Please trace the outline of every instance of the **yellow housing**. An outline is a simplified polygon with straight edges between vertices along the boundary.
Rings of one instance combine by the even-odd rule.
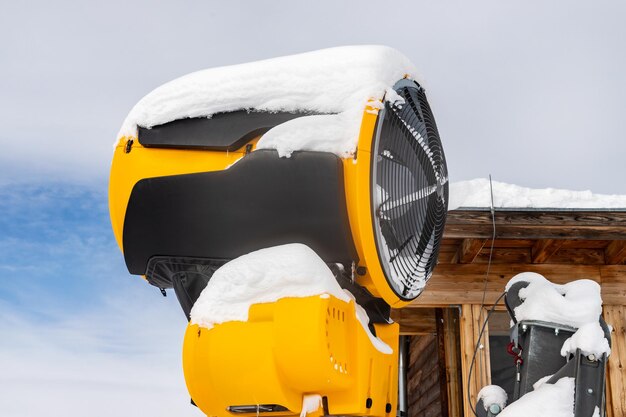
[[[394,350],[392,354],[382,353],[374,347],[362,325],[357,321],[354,301],[347,303],[332,296],[324,295],[301,298],[284,298],[272,303],[251,305],[248,322],[226,322],[209,329],[190,324],[186,331],[183,352],[183,367],[188,389],[195,404],[209,416],[256,415],[255,406],[259,405],[261,414],[267,406],[281,405],[287,410],[271,412],[275,416],[300,414],[304,395],[317,394],[324,398],[324,406],[317,412],[333,415],[390,416],[396,413],[398,324],[375,325],[377,336]]]
[[[138,181],[147,178],[225,170],[246,155],[246,151],[254,151],[260,136],[256,136],[239,149],[233,152],[181,149],[148,148],[141,145],[135,137],[122,137],[115,148],[111,169],[109,187],[109,206],[112,225],[118,244],[123,251],[123,233],[126,210],[133,188]],[[358,144],[354,158],[343,159],[344,183],[345,195],[351,233],[359,258],[357,283],[368,289],[374,296],[381,297],[394,308],[402,307],[410,302],[406,300],[401,300],[390,287],[380,264],[373,231],[371,192],[371,148],[377,124],[378,109],[369,106],[364,110]]]

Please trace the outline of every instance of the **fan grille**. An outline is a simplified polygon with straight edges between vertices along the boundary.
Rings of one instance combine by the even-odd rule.
[[[420,294],[436,263],[446,218],[448,199],[448,176],[445,158],[435,121],[423,89],[414,81],[402,80],[393,88],[401,98],[393,102],[387,101],[379,116],[372,161],[372,204],[378,252],[388,283],[402,300],[412,300]]]

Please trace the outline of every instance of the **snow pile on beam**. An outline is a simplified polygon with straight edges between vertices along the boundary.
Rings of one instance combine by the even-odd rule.
[[[494,204],[494,208],[544,208],[567,209],[591,209],[595,208],[610,209],[626,209],[626,195],[610,195],[594,194],[590,191],[574,191],[550,188],[542,189],[533,189],[500,182],[492,181]],[[449,198],[449,210],[460,208],[487,208],[491,206],[491,195],[489,179],[476,179],[472,180],[450,183]]]
[[[318,295],[324,297],[331,295],[345,302],[349,302],[353,299],[338,284],[332,272],[324,262],[314,251],[304,244],[296,243],[262,249],[239,257],[225,264],[215,272],[190,311],[191,323],[210,329],[216,324],[232,321],[247,321],[250,306],[254,304],[274,302],[284,297],[305,297]],[[358,317],[363,314],[355,302],[357,318],[377,349],[383,353],[392,353],[392,349],[369,331],[367,315]]]
[[[412,63],[398,51],[384,46],[345,46],[255,62],[198,71],[171,81],[157,88],[140,100],[129,113],[118,134],[118,139],[137,136],[137,127],[151,127],[184,118],[210,117],[214,114],[239,110],[305,112],[318,114],[292,120],[267,133],[257,147],[277,149],[281,155],[287,155],[294,150],[313,150],[333,152],[341,156],[351,154],[355,149],[363,113],[368,102],[378,108],[387,89],[404,77],[414,79],[416,71]]]

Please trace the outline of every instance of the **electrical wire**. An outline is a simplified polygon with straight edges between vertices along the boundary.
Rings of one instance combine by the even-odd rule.
[[[504,291],[495,302],[488,312],[485,320],[483,324],[479,333],[478,340],[475,347],[473,355],[468,374],[467,385],[467,393],[466,391],[469,406],[474,415],[474,416],[478,417],[476,411],[471,402],[470,384],[471,378],[472,373],[476,358],[476,356],[480,346],[480,341],[486,327],[489,318],[502,298],[507,294]]]
[[[490,209],[492,224],[492,231],[491,242],[488,261],[487,268],[484,278],[484,282],[479,317],[479,323],[483,318],[483,313],[485,304],[487,285],[492,262],[493,251],[496,235],[495,211],[493,193],[491,173],[489,176],[490,192]],[[467,397],[470,408],[475,416],[478,417],[474,408],[471,403],[470,386],[471,376],[477,353],[481,343],[482,337],[490,316],[498,302],[502,299],[506,293],[503,293],[496,301],[485,318],[480,332],[477,341],[468,375],[467,388]],[[480,367],[481,377],[484,377],[483,373],[483,367]]]

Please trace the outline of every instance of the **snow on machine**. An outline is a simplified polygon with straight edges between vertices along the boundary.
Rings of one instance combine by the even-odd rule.
[[[388,416],[396,414],[398,392],[399,328],[390,318],[390,308],[402,308],[420,295],[436,264],[448,206],[448,173],[438,131],[422,84],[417,80],[413,65],[394,49],[375,46],[336,48],[252,63],[199,71],[169,82],[147,95],[131,110],[118,135],[110,175],[110,212],[113,229],[130,274],[140,275],[163,292],[172,287],[189,322],[183,344],[183,370],[192,402],[209,416],[257,415],[303,415]],[[531,400],[542,405],[549,390],[575,394],[575,417],[603,415],[604,375],[610,340],[606,325],[599,318],[601,303],[597,283],[550,287],[540,278],[525,275],[511,283],[505,298],[513,321],[511,350],[516,366],[515,392],[508,408],[500,387],[485,388],[476,411],[479,415],[526,416],[523,405]],[[553,294],[549,306],[564,304],[560,314],[546,315],[543,307],[532,309],[535,286],[540,299]],[[596,291],[597,295],[591,309],[577,309]],[[592,312],[584,321],[570,321],[579,311]]]
[[[431,109],[411,63],[392,48],[360,46],[339,48],[193,73],[157,88],[133,107],[118,136],[110,175],[110,213],[114,231],[130,273],[143,276],[149,283],[163,290],[172,287],[190,322],[183,346],[183,369],[192,400],[207,416],[320,414],[388,416],[396,414],[398,371],[398,325],[389,319],[390,307],[403,307],[420,294],[436,263],[447,210],[448,178],[444,155]],[[253,289],[258,275],[244,275],[252,268],[247,253],[258,263],[256,271],[276,271],[272,287],[254,296],[242,291],[235,302],[245,299],[242,317],[220,316],[228,307],[217,309],[214,302],[194,306],[202,293],[220,303],[219,290],[228,299],[228,288]],[[288,247],[300,243],[321,259],[325,272],[317,270],[288,292],[290,276],[302,275],[298,267],[312,260],[310,254],[298,259],[273,251],[254,257],[259,249]],[[331,273],[333,283],[318,289],[319,274]],[[285,260],[276,270],[273,255]],[[200,318],[209,316],[210,324],[194,317],[194,310]]]

